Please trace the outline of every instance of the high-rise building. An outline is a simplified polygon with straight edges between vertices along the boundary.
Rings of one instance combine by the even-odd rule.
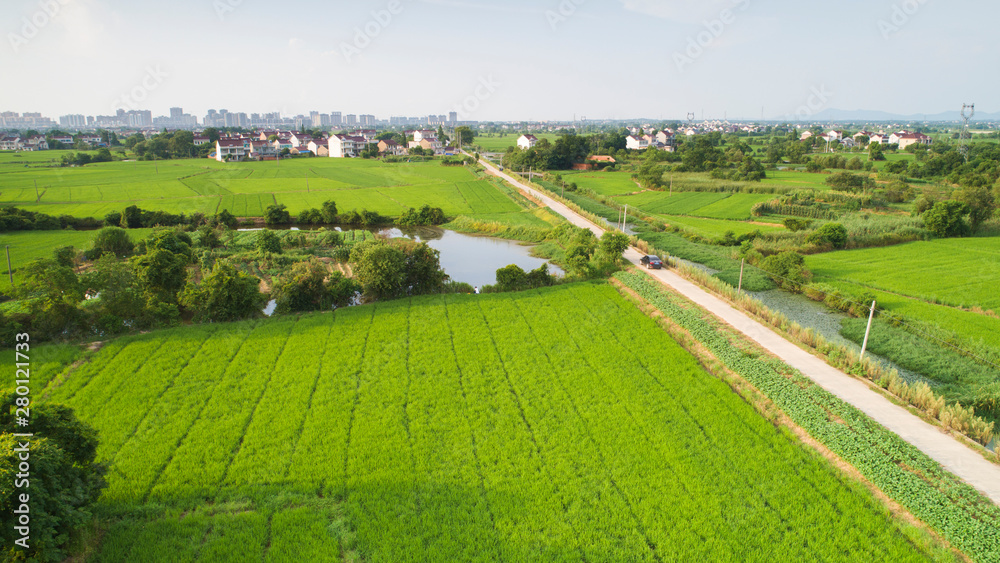
[[[357,115],[349,114],[344,117],[344,125],[351,126],[355,126],[358,124],[358,120]]]
[[[457,119],[458,115],[455,111],[449,113],[449,122],[453,125],[457,123]]]
[[[368,115],[361,115],[359,119],[360,121],[360,125],[365,126],[376,126],[376,119],[374,115],[366,114]]]
[[[332,123],[331,124],[335,126],[339,126],[343,124],[343,118],[341,112],[333,112],[331,115],[331,119]]]
[[[60,126],[68,128],[83,128],[87,126],[87,119],[84,115],[67,115],[59,117]]]
[[[183,119],[183,109],[179,107],[170,108],[170,118],[173,120],[179,120]]]

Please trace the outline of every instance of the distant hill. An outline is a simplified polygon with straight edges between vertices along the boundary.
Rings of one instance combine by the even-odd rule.
[[[906,115],[874,110],[855,110],[827,109],[801,121],[877,121],[898,122],[921,121],[961,121],[959,109],[932,114],[916,114]],[[977,111],[972,121],[989,121],[1000,120],[1000,112],[992,113]]]

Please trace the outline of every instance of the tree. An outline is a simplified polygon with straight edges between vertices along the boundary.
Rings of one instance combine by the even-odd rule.
[[[145,321],[147,316],[145,309],[145,298],[133,266],[130,262],[118,260],[109,254],[102,256],[82,277],[81,282],[82,287],[90,291],[101,294],[97,302],[96,325],[102,329],[112,332],[117,332],[124,328],[124,322],[128,320],[137,321]]]
[[[748,154],[744,157],[740,166],[730,177],[731,180],[738,181],[762,181],[766,176],[766,169],[753,157]]]
[[[214,221],[217,225],[222,225],[231,230],[237,228],[239,221],[230,211],[223,209],[222,211],[216,214]]]
[[[16,409],[23,406],[18,395],[9,391],[0,397],[0,506],[0,535],[4,540],[3,555],[5,561],[60,561],[66,558],[65,548],[73,530],[92,519],[91,507],[97,500],[106,484],[104,478],[106,467],[96,461],[98,438],[96,430],[78,419],[72,409],[58,404],[36,403],[31,405],[31,438],[13,436],[25,430],[15,425]],[[23,452],[30,452],[30,488],[17,488]],[[17,527],[22,525],[20,513],[30,510],[30,539],[27,550],[14,543],[24,535]]]
[[[221,260],[216,262],[212,271],[198,284],[188,283],[181,298],[181,304],[187,308],[197,311],[199,315],[209,320],[222,322],[250,318],[260,313],[266,299],[259,291],[260,279],[241,272],[226,260]]]
[[[189,131],[179,131],[174,134],[169,143],[170,151],[174,157],[191,157],[194,151],[193,133]]]
[[[323,202],[321,211],[324,223],[332,224],[337,222],[338,210],[335,202],[331,200]]]
[[[617,265],[622,259],[622,255],[629,246],[630,241],[628,236],[620,232],[606,231],[599,240],[597,256],[599,262],[613,265]]]
[[[498,290],[503,292],[518,291],[526,288],[527,284],[527,273],[521,268],[514,264],[512,264],[496,270],[496,286]]]
[[[296,264],[285,274],[278,279],[272,291],[272,298],[276,300],[276,311],[280,313],[323,310],[329,310],[334,306],[346,306],[361,288],[359,284],[337,272],[330,274],[322,262],[314,258]]]
[[[259,231],[258,234],[255,245],[258,250],[262,253],[282,254],[281,240],[274,231],[264,229],[266,230]]]
[[[812,274],[805,268],[803,256],[793,251],[786,251],[763,259],[760,267],[771,276],[778,285],[790,290],[797,291],[802,284],[808,282]]]
[[[841,249],[845,247],[848,241],[848,233],[845,227],[838,223],[826,223],[807,237],[807,242],[820,246],[829,245],[837,249]]]
[[[125,208],[122,213],[120,221],[120,227],[128,229],[142,228],[142,211],[138,206],[133,205]]]
[[[378,144],[367,144],[360,153],[361,158],[369,159],[378,158],[379,154]]]
[[[956,200],[965,204],[969,210],[970,229],[973,233],[977,232],[983,223],[993,217],[997,208],[994,193],[985,185],[966,188],[956,194]]]
[[[883,148],[881,143],[869,143],[869,155],[870,161],[885,161],[886,159],[883,153]]]
[[[291,223],[291,216],[285,205],[282,204],[278,205],[271,205],[266,208],[265,215],[265,223],[268,225],[283,225]]]
[[[949,200],[935,203],[923,216],[926,227],[937,236],[942,237],[962,236],[969,233],[969,228],[963,217],[970,212],[967,205],[959,201]]]
[[[460,147],[465,145],[472,144],[475,137],[474,131],[469,126],[461,126],[456,128],[455,133],[456,139]]]
[[[207,127],[202,133],[203,136],[208,138],[209,144],[214,145],[221,137],[220,133],[218,129],[214,127]]]
[[[663,183],[663,169],[656,159],[647,156],[643,163],[640,167],[636,177],[642,187],[646,189],[658,189],[662,187]]]
[[[96,259],[107,253],[113,254],[120,258],[124,258],[133,252],[135,246],[128,234],[126,230],[119,227],[105,227],[99,231],[93,242],[93,246],[87,258]]]
[[[406,240],[399,240],[394,243],[404,252],[405,258],[404,268],[405,274],[403,285],[404,292],[409,295],[417,295],[441,292],[448,277],[440,267],[440,252],[421,242]]]
[[[379,299],[399,296],[406,278],[405,265],[405,255],[403,251],[385,241],[367,241],[357,245],[352,250],[350,260],[354,265],[353,271],[365,294],[371,298]]]
[[[47,336],[60,334],[78,318],[77,304],[83,299],[83,290],[76,275],[71,268],[60,265],[52,259],[35,259],[22,268],[23,282],[17,288],[15,293],[18,298],[26,301],[30,312],[33,329]]]
[[[177,302],[178,292],[184,287],[187,280],[187,266],[190,260],[187,256],[175,253],[162,248],[153,248],[145,254],[132,258],[132,264],[135,269],[139,282],[145,293],[148,302],[151,298],[162,303],[173,304]]]

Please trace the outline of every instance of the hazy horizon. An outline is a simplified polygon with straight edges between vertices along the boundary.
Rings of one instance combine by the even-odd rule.
[[[0,61],[9,80],[0,111],[39,112],[55,119],[65,114],[110,115],[117,109],[148,109],[158,117],[177,105],[201,120],[209,109],[251,113],[307,114],[311,111],[375,115],[380,118],[459,112],[461,120],[494,121],[649,118],[675,120],[694,112],[697,118],[768,119],[811,116],[833,108],[854,108],[908,115],[956,112],[964,102],[977,102],[981,113],[995,112],[987,97],[998,85],[996,74],[984,71],[1000,63],[990,29],[1000,6],[962,1],[948,4],[919,0],[811,4],[782,1],[615,0],[509,1],[501,5],[472,0],[392,0],[358,3],[304,1],[291,6],[265,7],[255,0],[180,0],[167,4],[138,4],[115,0],[18,0],[0,5],[7,45],[0,47]],[[962,8],[976,8],[974,19]]]

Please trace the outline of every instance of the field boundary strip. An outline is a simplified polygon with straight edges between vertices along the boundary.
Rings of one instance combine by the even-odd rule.
[[[977,559],[994,560],[1000,556],[1000,508],[984,494],[944,468],[927,454],[883,426],[873,423],[864,412],[826,390],[782,359],[781,364],[796,376],[790,378],[780,375],[773,368],[733,347],[715,324],[725,329],[725,322],[684,296],[673,293],[642,274],[633,272],[616,274],[616,278],[683,328],[708,349],[727,367],[738,373],[819,442],[852,465],[881,490],[962,550]],[[673,300],[689,304],[686,313]],[[738,339],[754,340],[740,332]]]

